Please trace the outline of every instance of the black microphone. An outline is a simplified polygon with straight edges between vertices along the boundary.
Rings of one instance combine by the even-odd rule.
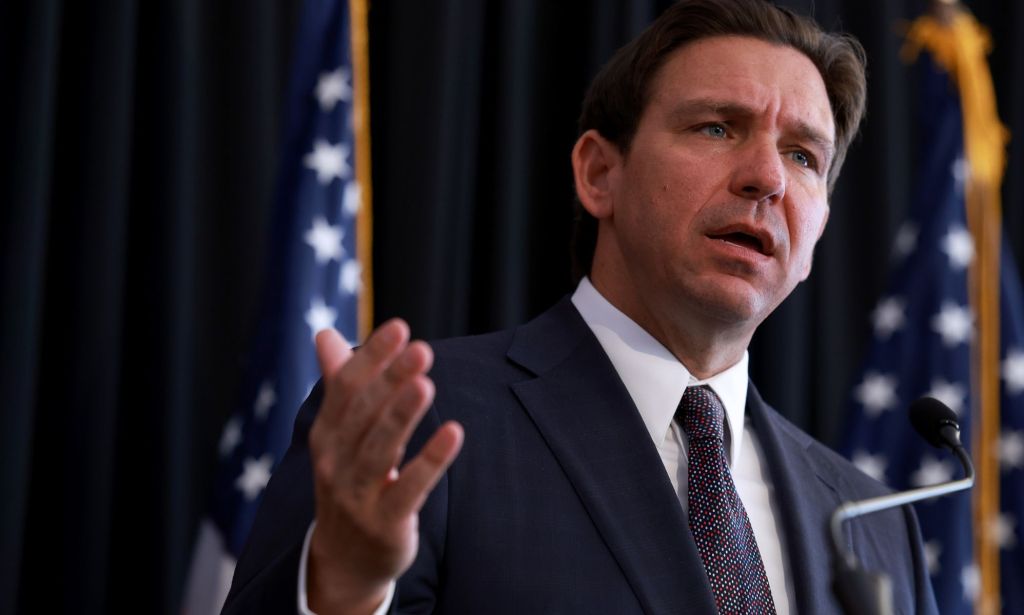
[[[936,448],[948,448],[956,454],[965,470],[965,478],[858,501],[845,502],[834,511],[830,521],[834,559],[833,564],[833,590],[847,615],[892,615],[893,609],[891,581],[886,574],[865,570],[860,564],[855,554],[846,549],[843,539],[842,526],[845,521],[868,514],[967,489],[974,485],[975,473],[968,453],[960,442],[957,415],[941,401],[930,397],[923,397],[913,402],[909,409],[911,423],[919,434]]]
[[[954,451],[962,446],[959,437],[960,430],[955,412],[942,402],[932,397],[922,397],[912,403],[909,409],[910,421],[917,432],[935,448],[949,448]]]

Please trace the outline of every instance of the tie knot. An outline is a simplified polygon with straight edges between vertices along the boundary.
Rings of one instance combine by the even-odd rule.
[[[724,408],[720,399],[709,386],[688,386],[677,410],[675,418],[681,425],[688,438],[692,439],[701,438],[708,438],[723,439]]]

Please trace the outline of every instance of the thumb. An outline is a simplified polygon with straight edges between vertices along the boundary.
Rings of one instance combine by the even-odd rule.
[[[315,341],[317,356],[322,376],[327,377],[334,373],[343,366],[353,354],[351,346],[339,332],[332,328],[320,330],[316,335]]]

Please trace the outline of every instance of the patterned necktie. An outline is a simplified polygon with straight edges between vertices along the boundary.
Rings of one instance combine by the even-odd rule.
[[[776,613],[764,568],[749,520],[736,490],[726,458],[723,436],[724,409],[718,396],[707,386],[690,386],[686,390],[675,417],[688,437],[688,490],[689,524],[710,581],[719,613],[726,615]]]

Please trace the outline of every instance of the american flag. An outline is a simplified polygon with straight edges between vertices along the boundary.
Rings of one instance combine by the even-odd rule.
[[[920,166],[907,221],[898,231],[893,252],[893,269],[888,289],[872,312],[873,337],[864,369],[853,387],[850,419],[841,449],[860,469],[898,490],[956,479],[963,473],[953,455],[931,447],[910,430],[905,410],[914,399],[927,394],[942,401],[959,414],[963,442],[971,449],[972,433],[980,427],[976,391],[972,390],[977,323],[968,295],[969,273],[976,256],[976,245],[968,228],[964,194],[970,172],[964,150],[964,126],[960,102],[953,79],[928,52],[920,56]],[[983,585],[974,551],[976,532],[989,532],[999,546],[1003,613],[1024,613],[1024,552],[1020,525],[1024,512],[1024,301],[1014,264],[1003,242],[1001,271],[1000,434],[998,450],[971,450],[972,456],[999,455],[1001,504],[1000,514],[977,527],[972,516],[972,491],[916,504],[926,544],[927,564],[942,614],[973,614]],[[988,487],[978,483],[974,491]]]
[[[249,369],[242,386],[239,405],[223,429],[219,444],[219,460],[208,516],[202,523],[182,612],[198,615],[220,612],[235,564],[250,530],[265,486],[288,445],[296,411],[319,376],[313,341],[315,332],[334,326],[350,341],[357,340],[363,274],[359,254],[366,254],[366,236],[357,236],[364,198],[355,174],[356,127],[366,126],[365,112],[356,120],[354,109],[352,22],[366,16],[361,10],[350,19],[350,8],[344,0],[307,0],[297,37],[297,46],[286,105],[285,132],[273,212],[263,311]]]
[[[1004,613],[1024,613],[1024,543],[1024,479],[1024,294],[1012,255],[1004,247],[1001,257],[1001,363],[1002,382],[1000,390],[1002,422],[997,452],[1000,463],[1000,478],[1001,514],[992,527],[1000,545],[1001,596]]]

